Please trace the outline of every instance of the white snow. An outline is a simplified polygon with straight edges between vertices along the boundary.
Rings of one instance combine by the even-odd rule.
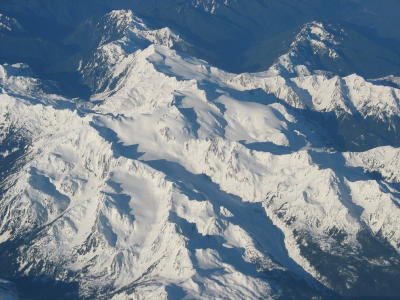
[[[145,299],[166,299],[172,293],[179,292],[192,299],[274,299],[277,287],[273,281],[261,280],[259,272],[282,271],[325,284],[324,279],[301,254],[293,231],[306,232],[317,238],[326,250],[333,242],[330,230],[340,230],[347,234],[344,244],[358,247],[357,235],[365,223],[375,233],[380,232],[399,252],[400,238],[400,210],[394,193],[381,189],[376,180],[349,180],[353,167],[360,166],[368,170],[378,170],[389,183],[399,180],[396,167],[397,150],[390,148],[374,149],[364,153],[344,153],[342,166],[339,153],[310,147],[311,141],[321,139],[312,124],[298,118],[291,107],[328,111],[360,112],[364,117],[374,113],[380,117],[399,114],[399,89],[373,84],[356,75],[343,78],[303,72],[301,76],[289,77],[271,71],[257,74],[230,74],[212,67],[202,60],[184,57],[170,48],[176,35],[167,30],[153,31],[129,12],[119,11],[108,15],[119,27],[154,44],[145,47],[126,50],[130,40],[105,41],[82,70],[86,75],[102,64],[106,64],[102,87],[91,99],[100,101],[73,103],[69,99],[41,92],[39,80],[27,75],[25,65],[0,66],[0,125],[2,129],[21,128],[28,142],[22,166],[17,172],[8,176],[4,184],[9,188],[3,196],[0,212],[6,217],[0,221],[0,243],[24,235],[40,226],[42,234],[33,239],[20,263],[37,272],[51,272],[51,265],[62,263],[67,270],[80,272],[80,294],[85,295],[109,284],[114,291],[104,297],[127,300],[134,293]],[[315,23],[306,30],[321,40],[333,42],[320,23]],[[66,101],[73,104],[72,108],[59,106]],[[50,269],[40,269],[44,260]],[[314,47],[326,49],[315,42]],[[58,279],[66,279],[58,272]]]
[[[0,13],[0,31],[4,31],[8,33],[11,32],[18,31],[22,30],[22,28],[18,21],[15,19]]]

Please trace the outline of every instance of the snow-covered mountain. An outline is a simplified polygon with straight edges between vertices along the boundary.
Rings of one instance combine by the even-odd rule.
[[[112,10],[131,9],[139,16],[148,18],[157,28],[168,27],[179,33],[187,41],[194,45],[189,54],[206,60],[216,66],[234,72],[262,71],[269,67],[276,58],[287,52],[288,46],[303,24],[315,21],[332,24],[339,28],[345,28],[347,35],[345,46],[341,48],[346,58],[338,64],[325,65],[339,71],[341,75],[348,75],[355,71],[359,74],[372,79],[389,75],[399,75],[400,63],[400,35],[397,29],[400,25],[396,12],[400,9],[398,0],[385,0],[385,5],[381,5],[375,0],[251,0],[244,1],[232,0],[146,0],[84,0],[42,0],[32,1],[6,0],[0,2],[0,13],[16,20],[24,29],[23,34],[9,36],[0,34],[0,63],[29,63],[39,76],[67,82],[65,73],[71,72],[71,60],[87,51],[85,38],[71,38],[79,27],[90,20],[96,20]],[[91,38],[90,31],[86,37]]]
[[[313,117],[321,118],[326,125],[339,139],[335,146],[353,150],[362,150],[383,144],[398,145],[399,140],[400,90],[393,84],[385,84],[385,80],[368,80],[356,74],[343,77],[320,69],[325,63],[332,65],[343,59],[338,49],[341,43],[340,38],[347,33],[342,30],[328,29],[332,26],[314,22],[305,25],[295,39],[288,53],[283,55],[265,72],[240,74],[229,80],[230,85],[236,89],[245,90],[261,89],[274,95],[291,106],[299,109],[317,112]]]
[[[87,52],[79,58],[79,72],[91,91],[89,99],[69,98],[56,93],[55,83],[38,78],[26,64],[3,64],[0,69],[0,264],[0,277],[14,281],[23,297],[42,299],[253,299],[315,299],[370,296],[393,297],[398,295],[400,236],[399,176],[397,168],[398,142],[399,89],[382,81],[367,80],[359,75],[340,76],[319,68],[321,59],[334,62],[342,59],[339,49],[343,32],[332,25],[315,22],[305,23],[288,50],[266,72],[237,74],[226,72],[188,54],[192,45],[171,29],[152,27],[130,10],[117,10],[84,25],[73,34],[81,37],[89,27],[93,35]],[[223,1],[200,1],[209,5],[227,4]]]
[[[143,49],[152,44],[185,50],[191,46],[168,28],[156,29],[150,29],[140,18],[136,16],[130,10],[114,11],[108,14],[92,27],[95,29],[90,30],[93,41],[92,51],[84,58],[80,60],[78,70],[82,75],[83,80],[92,91],[98,92],[106,89],[111,90],[114,88],[115,80],[118,80],[126,71],[122,66],[129,65],[125,60],[133,53],[138,50]]]

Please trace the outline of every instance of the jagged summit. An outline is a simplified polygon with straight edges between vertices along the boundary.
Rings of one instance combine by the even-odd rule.
[[[341,35],[345,34],[344,31],[340,31],[328,25],[324,25],[323,23],[314,21],[304,25],[291,44],[290,49],[287,53],[278,58],[277,62],[269,69],[276,74],[281,74],[285,72],[284,76],[289,76],[292,74],[295,76],[310,75],[312,71],[324,70],[324,66],[322,63],[327,60],[335,62],[342,59],[336,48],[340,43]]]
[[[231,80],[232,85],[245,89],[261,88],[273,93],[279,98],[289,101],[289,104],[299,108],[304,108],[319,111],[355,114],[362,114],[364,118],[370,115],[389,118],[399,114],[399,91],[396,87],[374,84],[374,82],[383,82],[378,80],[368,81],[361,76],[354,74],[342,77],[327,71],[324,67],[323,60],[337,61],[342,59],[337,48],[341,45],[341,37],[346,35],[345,31],[336,29],[330,25],[325,25],[319,22],[312,22],[305,25],[292,43],[288,52],[279,57],[272,67],[265,72],[249,74],[240,74]]]
[[[120,39],[128,39],[133,40],[136,38],[146,40],[152,43],[171,47],[176,43],[182,41],[182,39],[168,28],[154,29],[145,24],[143,20],[135,15],[132,10],[117,10],[111,12],[102,18],[96,25],[97,32],[96,33],[100,39],[98,42],[97,47],[102,46],[110,42],[115,42]]]
[[[112,89],[115,83],[112,79],[118,78],[118,74],[113,74],[113,78],[109,78],[108,75],[117,72],[123,73],[127,70],[121,69],[122,61],[129,59],[130,55],[134,56],[136,51],[144,49],[152,44],[157,45],[161,45],[172,48],[183,49],[190,47],[180,36],[172,31],[168,28],[154,29],[146,25],[141,18],[135,16],[133,12],[129,10],[113,11],[105,16],[98,22],[94,25],[95,31],[94,36],[96,37],[92,47],[92,52],[82,59],[79,63],[78,71],[82,74],[83,80],[90,88],[94,92],[103,92]],[[119,69],[114,68],[119,67]]]

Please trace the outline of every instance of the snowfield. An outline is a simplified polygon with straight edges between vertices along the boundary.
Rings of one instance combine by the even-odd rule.
[[[386,124],[389,131],[397,134],[397,121],[400,111],[400,90],[353,75],[344,78],[314,69],[313,65],[299,64],[306,50],[309,55],[320,54],[338,60],[334,36],[320,23],[306,24],[288,53],[266,72],[253,74],[230,74],[184,54],[178,50],[189,45],[169,29],[151,29],[129,11],[116,11],[104,17],[111,34],[100,39],[98,46],[87,60],[82,60],[80,70],[85,78],[95,89],[90,99],[69,99],[47,92],[25,64],[0,66],[0,159],[1,163],[0,246],[17,265],[16,274],[41,274],[63,282],[79,282],[79,289],[75,293],[83,298],[116,299],[287,299],[294,296],[306,299],[332,293],[351,295],[364,279],[360,264],[372,269],[384,266],[398,271],[400,244],[400,222],[398,158],[397,147],[382,144],[367,150],[335,149],[330,124],[316,121],[304,112],[366,119]],[[326,270],[333,256],[349,260],[336,269],[348,277],[345,283]],[[372,242],[380,244],[389,254],[364,254]]]

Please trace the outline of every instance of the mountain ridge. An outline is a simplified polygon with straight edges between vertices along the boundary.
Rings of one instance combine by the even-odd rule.
[[[91,96],[87,98],[71,98],[57,93],[56,83],[43,80],[25,64],[4,64],[0,69],[0,158],[2,162],[0,188],[0,263],[5,266],[0,275],[14,281],[23,297],[43,298],[41,284],[54,298],[89,299],[155,299],[185,298],[206,299],[310,299],[396,296],[400,245],[398,185],[396,166],[398,134],[399,89],[353,75],[342,77],[316,63],[321,55],[333,60],[340,59],[339,43],[330,31],[332,27],[319,22],[306,23],[287,52],[266,72],[241,74],[229,73],[190,55],[192,45],[168,28],[151,26],[128,10],[118,10],[105,15],[87,28],[99,28],[88,55],[83,58],[78,70],[89,84]],[[364,126],[370,120],[370,127],[383,125],[366,136]]]

